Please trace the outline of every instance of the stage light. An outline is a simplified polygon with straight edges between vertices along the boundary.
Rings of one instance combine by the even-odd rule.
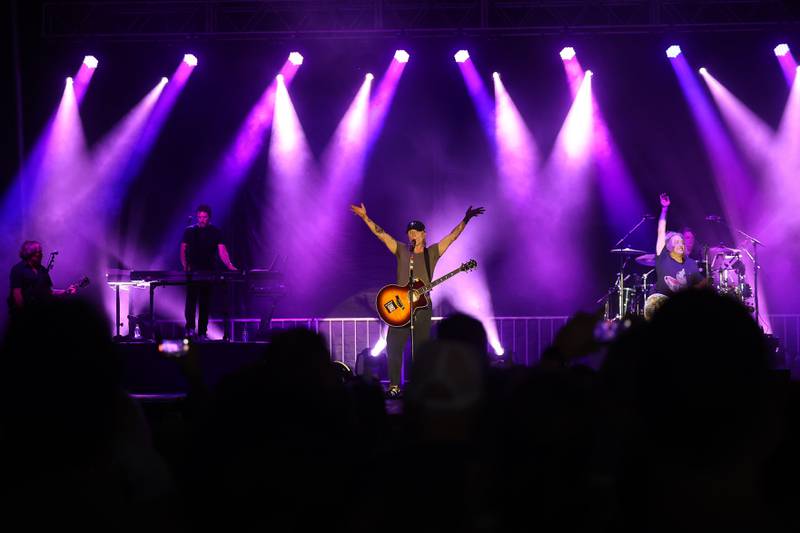
[[[567,61],[572,60],[575,56],[576,55],[575,51],[573,47],[564,47],[560,52],[560,56],[562,60]]]
[[[376,357],[380,355],[386,347],[387,345],[386,339],[384,337],[380,337],[373,348],[370,350],[370,354],[372,357]]]
[[[374,77],[372,73],[368,73],[365,75],[365,79],[369,81],[371,81],[375,78]]]
[[[500,357],[504,355],[505,351],[503,347],[498,343],[495,344],[491,344],[496,356]]]
[[[294,51],[289,54],[289,58],[288,59],[290,63],[296,66],[299,66],[303,64],[304,58],[299,52]]]
[[[66,83],[68,84],[72,84],[73,82],[73,78],[71,77],[67,77],[66,79]]]
[[[410,56],[407,51],[403,50],[397,50],[394,55],[395,60],[396,60],[401,63],[407,63],[410,57]]]
[[[191,67],[195,67],[198,63],[197,57],[195,55],[191,54],[185,54],[183,60],[183,62],[187,65]]]
[[[493,74],[492,75],[494,80],[500,80],[500,74],[497,72],[493,72]]]
[[[706,75],[707,73],[707,69],[704,67],[702,67],[698,69],[698,72],[702,75]]]
[[[469,52],[466,50],[459,50],[454,56],[455,61],[458,63],[462,63],[466,62],[469,58]]]
[[[586,70],[585,75],[589,77],[592,77],[593,75],[593,71],[589,70]]]
[[[279,74],[276,76],[276,80],[281,83],[284,83],[284,76],[283,74]]]
[[[161,80],[161,84],[165,84],[168,83],[169,79],[166,77],[162,77]]]
[[[92,69],[96,69],[98,65],[98,61],[95,56],[90,55],[86,55],[88,56],[85,56],[83,62],[86,67]]]
[[[666,54],[668,58],[673,59],[675,58],[682,53],[682,51],[679,45],[672,45],[666,50]]]
[[[785,56],[789,53],[790,49],[788,45],[789,44],[781,43],[774,48],[774,52],[777,57],[781,57]]]

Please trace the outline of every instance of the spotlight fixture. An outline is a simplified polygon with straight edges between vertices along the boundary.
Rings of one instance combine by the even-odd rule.
[[[372,73],[368,73],[365,75],[365,79],[369,81],[371,81],[375,78],[374,77]]]
[[[185,54],[183,60],[183,62],[187,65],[191,67],[195,67],[198,63],[197,57],[193,54]]]
[[[66,78],[66,82],[67,84],[71,84],[73,83],[73,79],[71,76]]]
[[[303,64],[304,58],[302,54],[296,51],[294,51],[290,53],[288,58],[289,62],[295,66],[299,66]]]
[[[497,72],[493,72],[492,76],[494,80],[499,81],[500,79],[500,74]]]
[[[166,77],[162,77],[161,80],[161,84],[165,84],[168,83],[169,79]]]
[[[276,80],[280,83],[284,83],[284,76],[283,74],[279,74],[276,76]]]
[[[394,59],[400,63],[407,63],[409,60],[410,56],[407,51],[401,49],[396,51],[394,55]]]
[[[593,75],[593,71],[591,70],[586,70],[585,72],[585,76],[590,77],[594,76]]]
[[[98,65],[98,61],[96,57],[91,55],[88,55],[84,57],[83,63],[87,68],[92,69],[96,69]]]
[[[679,45],[671,45],[671,46],[667,48],[666,53],[667,57],[671,59],[675,58],[682,53],[682,51]]]
[[[454,58],[457,63],[463,63],[468,60],[470,56],[468,51],[466,50],[460,50],[455,53]]]
[[[560,56],[562,60],[567,61],[571,60],[575,57],[576,53],[573,47],[564,47],[560,52]]]
[[[785,43],[781,43],[774,48],[774,52],[777,57],[782,57],[787,55],[790,51],[789,45]]]
[[[698,69],[698,71],[700,74],[705,76],[708,73],[706,68],[704,67],[702,67]]]

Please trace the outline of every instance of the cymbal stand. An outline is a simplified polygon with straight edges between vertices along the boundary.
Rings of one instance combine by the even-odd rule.
[[[620,270],[618,274],[618,280],[617,284],[618,288],[618,319],[622,319],[624,315],[623,311],[624,299],[624,270],[627,265],[628,259],[623,256],[620,260]],[[617,248],[641,226],[649,217],[644,215],[639,222],[635,225],[621,238],[612,246],[612,249]]]

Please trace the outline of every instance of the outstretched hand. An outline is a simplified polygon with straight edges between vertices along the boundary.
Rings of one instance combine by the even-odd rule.
[[[472,206],[469,206],[463,219],[466,224],[471,218],[481,215],[486,211],[484,207],[473,208]]]
[[[359,206],[352,204],[351,204],[350,208],[353,213],[357,215],[362,219],[366,217],[367,213],[366,214],[366,209],[363,202]]]
[[[660,201],[661,205],[665,208],[670,206],[670,199],[667,193],[661,193],[660,196]]]

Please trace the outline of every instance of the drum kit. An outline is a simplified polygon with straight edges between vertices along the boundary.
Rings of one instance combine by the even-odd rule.
[[[620,268],[611,287],[598,303],[604,303],[605,309],[604,316],[606,320],[619,320],[625,317],[635,316],[648,318],[645,313],[664,300],[655,296],[656,276],[656,255],[642,250],[626,247],[609,250],[620,258]],[[706,248],[703,260],[697,261],[701,274],[708,280],[707,285],[720,294],[735,298],[752,310],[751,299],[754,295],[751,286],[746,280],[746,267],[743,259],[745,254],[753,259],[747,251],[721,245]]]

